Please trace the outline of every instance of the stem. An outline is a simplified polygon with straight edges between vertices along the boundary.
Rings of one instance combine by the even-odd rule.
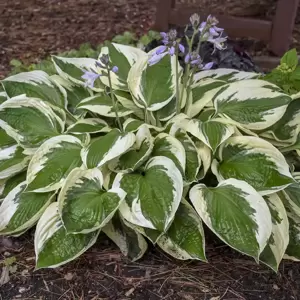
[[[182,104],[183,98],[183,94],[185,89],[188,89],[188,85],[187,85],[189,77],[190,67],[190,63],[188,63],[186,68],[183,80],[183,84],[180,97],[180,101]],[[188,53],[190,53],[192,52],[192,48],[194,40],[195,37],[198,31],[196,31],[194,30],[192,37],[190,41],[188,41],[188,44],[189,48]],[[187,105],[185,108],[185,114],[187,111]]]
[[[189,94],[190,96],[192,81],[193,83],[193,77],[195,72],[195,68],[193,68],[193,69],[190,75],[191,75],[188,81],[187,88],[187,102],[185,108],[185,114],[187,114],[189,109],[192,104],[192,97],[190,100]]]
[[[178,44],[176,47],[175,57],[176,59],[175,71],[176,81],[176,113],[179,114],[181,109],[181,101],[179,93],[179,75],[178,66],[179,62],[178,57]]]
[[[65,114],[66,112],[66,117],[67,115],[70,119],[71,120],[76,123],[78,120],[66,109],[64,109]]]
[[[144,121],[147,125],[148,123],[148,115],[146,107],[145,108],[145,114]]]
[[[122,127],[118,113],[118,111],[117,104],[115,100],[115,96],[113,92],[112,86],[110,72],[110,70],[107,66],[108,76],[109,84],[111,97],[113,105],[113,109],[114,108],[117,121],[117,123],[121,131],[123,132],[123,127]]]

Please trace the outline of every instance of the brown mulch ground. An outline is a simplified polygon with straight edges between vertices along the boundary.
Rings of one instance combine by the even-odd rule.
[[[281,264],[280,272],[277,274],[220,244],[208,243],[207,250],[209,264],[197,262],[177,262],[156,249],[151,249],[141,261],[132,263],[122,256],[117,248],[105,239],[97,244],[79,259],[60,269],[34,271],[34,254],[31,235],[27,234],[24,238],[19,239],[20,246],[15,249],[0,249],[0,261],[7,256],[16,256],[17,271],[12,274],[9,282],[0,288],[0,300],[20,299],[25,300],[33,299],[58,300],[64,299],[81,300],[98,300],[103,299],[122,300],[135,299],[146,300],[150,299],[221,300],[245,299],[250,300],[273,300],[298,299],[300,294],[300,270],[298,264],[285,261]],[[154,21],[156,1],[137,0],[0,0],[0,76],[8,73],[10,59],[16,58],[28,63],[35,62],[50,54],[75,48],[88,41],[95,45],[127,30],[131,30],[140,35],[150,29]],[[220,6],[217,2],[222,0],[199,0],[205,8],[210,5],[215,11],[221,10],[240,15],[254,16],[257,3],[269,2],[263,15],[269,18],[272,16],[272,0],[255,0],[252,12],[248,5],[250,1],[227,0]],[[259,54],[265,54],[268,50],[264,45],[249,43],[249,50]],[[300,24],[296,25],[293,43],[298,46],[300,39]],[[260,6],[259,13],[265,10]],[[192,2],[197,0],[183,0]]]
[[[276,274],[262,265],[258,265],[252,260],[233,251],[219,242],[209,241],[206,251],[210,263],[176,261],[157,249],[151,248],[145,256],[139,262],[131,262],[121,255],[118,249],[103,236],[99,237],[99,242],[78,259],[61,268],[34,271],[34,255],[31,234],[27,234],[21,239],[19,249],[7,249],[5,254],[9,256],[15,256],[17,269],[11,276],[10,281],[0,288],[0,299],[7,300],[17,299],[28,300],[38,299],[49,300],[128,300],[132,299],[143,300],[161,300],[165,299],[174,300],[266,300],[292,300],[299,299],[300,281],[300,270],[298,264],[285,261],[280,265],[280,272]],[[4,258],[4,251],[0,257]]]

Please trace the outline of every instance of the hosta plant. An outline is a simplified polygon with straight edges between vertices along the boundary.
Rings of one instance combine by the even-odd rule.
[[[184,260],[191,259],[206,261],[204,225],[230,247],[276,270],[282,258],[300,260],[300,158],[300,98],[292,98],[274,84],[258,79],[259,74],[226,69],[209,70],[211,64],[203,65],[200,57],[191,50],[193,41],[188,38],[188,49],[182,46],[177,39],[175,31],[162,34],[164,44],[148,54],[137,48],[113,43],[101,49],[99,59],[52,57],[57,74],[50,76],[42,71],[24,72],[2,80],[3,91],[0,95],[0,176],[1,182],[0,235],[19,236],[35,225],[36,268],[56,267],[73,260],[93,245],[102,230],[132,261],[141,258],[146,251],[148,243],[153,243],[173,257]],[[193,16],[194,36],[199,35],[199,41],[210,41],[217,49],[222,49],[224,38],[216,20],[210,17],[200,25],[198,16]],[[177,62],[182,55],[186,64],[184,70]]]

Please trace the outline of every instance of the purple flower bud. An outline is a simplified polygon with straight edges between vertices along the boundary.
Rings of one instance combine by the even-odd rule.
[[[207,24],[206,22],[202,22],[200,25],[199,30],[201,32],[204,30]]]
[[[216,28],[212,27],[210,28],[209,29],[209,33],[212,37],[217,36],[220,34],[214,29]]]
[[[185,49],[185,47],[181,44],[178,45],[180,52],[182,52],[184,55]]]
[[[112,72],[117,73],[118,71],[118,67],[117,66],[113,66],[113,68],[111,70]]]
[[[167,47],[162,45],[163,46],[159,46],[156,51],[157,56],[158,55],[164,53],[162,52],[166,52],[164,51],[168,48]]]
[[[185,56],[184,61],[187,65],[188,64],[190,60],[191,57],[189,53]]]
[[[168,38],[167,37],[167,33],[165,32],[160,32],[161,37],[164,39]]]
[[[84,71],[84,74],[80,77],[85,80],[85,86],[88,87],[92,88],[94,87],[94,83],[96,79],[100,77],[102,75],[89,71]]]
[[[100,60],[106,67],[109,63],[109,55],[108,54],[103,54],[100,58]]]
[[[206,64],[205,64],[203,68],[201,69],[204,70],[210,70],[212,67],[214,63],[215,62],[211,62]]]
[[[151,66],[157,63],[166,55],[167,55],[167,52],[163,52],[165,53],[159,54],[160,55],[155,54],[148,60],[148,64]]]
[[[175,48],[173,45],[169,50],[169,53],[172,57],[175,53]]]

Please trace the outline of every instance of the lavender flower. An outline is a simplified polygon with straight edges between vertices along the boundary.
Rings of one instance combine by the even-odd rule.
[[[177,39],[177,31],[175,30],[170,30],[168,33],[162,32],[160,34],[162,38],[162,41],[164,45],[159,46],[156,50],[154,54],[152,56],[148,61],[149,65],[151,66],[159,62],[164,56],[168,54],[172,57],[174,55],[176,51],[176,47],[178,47],[179,51],[184,54],[185,50],[185,49],[183,45],[177,42],[176,37]]]
[[[207,41],[212,43],[213,44],[215,49],[222,50],[226,48],[224,44],[226,42],[227,38],[228,37],[221,37],[221,34],[219,37],[215,38],[210,37]]]
[[[85,80],[85,86],[88,87],[92,88],[94,87],[94,83],[96,79],[100,77],[102,75],[93,72],[91,71],[84,71],[84,74],[80,77]]]
[[[117,66],[113,66],[111,70],[112,72],[117,73],[118,71],[118,67]]]
[[[199,15],[195,13],[196,14],[191,15],[190,20],[190,22],[195,29],[199,24],[200,20],[200,16]]]
[[[205,40],[211,39],[218,36],[222,33],[224,29],[216,26],[218,24],[218,20],[214,17],[210,15],[209,14],[206,21],[201,23],[199,30],[202,34],[202,38]]]
[[[201,70],[207,70],[211,69],[214,63],[212,62],[210,62],[204,65],[203,62],[203,61],[200,56],[200,55],[195,52],[190,53],[192,54],[187,54],[185,57],[185,64],[190,63],[192,67],[196,67]]]

